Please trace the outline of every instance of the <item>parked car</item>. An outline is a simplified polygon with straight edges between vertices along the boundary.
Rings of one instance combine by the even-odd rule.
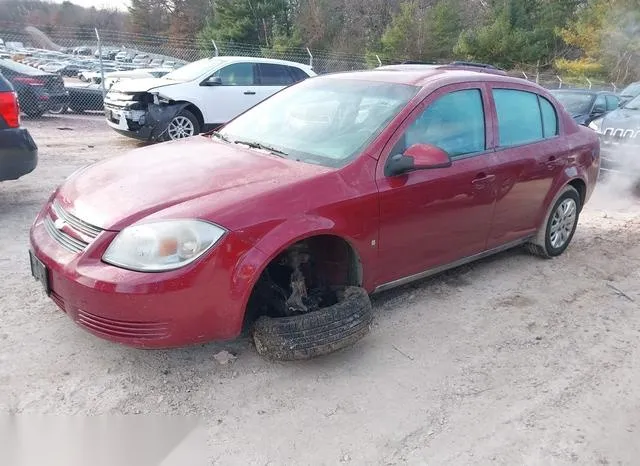
[[[172,71],[161,78],[129,80],[113,84],[105,98],[105,112],[108,125],[121,134],[134,138],[152,141],[180,139],[217,127],[285,87],[315,75],[311,67],[300,63],[278,60],[244,57],[216,57],[199,60]]]
[[[70,110],[75,113],[83,113],[87,111],[102,111],[104,107],[103,104],[103,93],[101,84],[89,83],[74,83],[66,85],[66,89],[69,95],[69,100],[67,104],[49,110],[49,113],[58,114],[65,113]]]
[[[620,96],[622,101],[622,104],[626,103],[630,101],[639,95],[640,95],[640,81],[636,82],[630,84],[626,87],[620,92]]]
[[[0,181],[15,180],[31,172],[36,168],[38,160],[38,149],[36,144],[27,129],[21,127],[18,96],[10,82],[0,73]]]
[[[563,105],[572,116],[577,123],[586,126],[594,119],[601,117],[608,112],[617,109],[620,104],[621,100],[619,96],[612,92],[581,89],[559,89],[550,91]]]
[[[43,72],[23,64],[8,60],[0,59],[0,72],[10,81],[17,92],[21,108],[28,116],[35,117],[40,116],[51,108],[55,108],[68,103],[68,95],[65,89],[63,80],[59,75]]]
[[[36,218],[30,233],[32,272],[47,293],[79,326],[101,337],[137,347],[171,347],[237,337],[243,328],[250,328],[259,353],[284,359],[310,358],[347,346],[367,334],[372,317],[368,293],[380,292],[522,244],[541,257],[557,257],[569,247],[582,209],[595,188],[599,167],[599,143],[595,132],[578,125],[546,89],[518,78],[445,66],[414,70],[378,70],[333,74],[304,80],[268,98],[210,134],[149,146],[94,164],[74,174],[55,191]],[[200,82],[212,76],[203,71]]]
[[[609,172],[619,172],[633,178],[636,182],[640,182],[640,94],[630,101],[624,104],[619,108],[591,122],[588,126],[597,133],[600,139],[602,155],[602,170]]]

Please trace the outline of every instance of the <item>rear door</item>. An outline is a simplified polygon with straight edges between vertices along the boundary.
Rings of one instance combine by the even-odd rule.
[[[495,112],[497,130],[496,165],[495,169],[497,195],[491,231],[488,242],[488,248],[493,248],[524,238],[537,230],[540,213],[560,177],[564,168],[569,162],[569,146],[565,139],[560,136],[558,113],[550,101],[527,88],[505,87],[494,84],[491,91]]]

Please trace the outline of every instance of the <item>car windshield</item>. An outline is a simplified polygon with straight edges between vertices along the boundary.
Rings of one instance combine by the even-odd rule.
[[[640,95],[639,95],[633,99],[625,104],[623,108],[630,110],[640,110]]]
[[[594,96],[592,94],[576,92],[554,92],[553,94],[560,102],[570,114],[576,115],[585,114],[589,112]]]
[[[164,76],[163,78],[178,81],[190,81],[198,78],[209,71],[211,68],[226,62],[222,59],[216,58],[206,58],[190,63],[179,68]]]
[[[640,95],[640,82],[636,83],[633,83],[628,86],[623,90],[622,90],[620,94],[621,96],[630,97],[634,97]]]
[[[272,151],[287,158],[331,167],[340,167],[345,165],[364,149],[416,94],[419,88],[411,85],[329,78],[313,78],[287,88],[259,104],[226,125],[219,133],[221,137],[232,142],[241,142]]]

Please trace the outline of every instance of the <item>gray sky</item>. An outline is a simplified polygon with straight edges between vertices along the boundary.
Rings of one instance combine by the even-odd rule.
[[[97,8],[117,7],[120,10],[126,11],[126,7],[130,4],[129,0],[69,0],[73,3],[85,7],[89,7],[94,6]],[[53,0],[54,3],[62,3],[63,0]]]

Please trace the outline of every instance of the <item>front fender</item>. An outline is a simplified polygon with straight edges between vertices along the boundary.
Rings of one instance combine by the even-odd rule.
[[[373,259],[371,255],[365,253],[362,240],[350,237],[342,233],[340,228],[333,220],[319,216],[304,216],[288,220],[277,226],[260,239],[237,263],[233,271],[231,281],[231,297],[241,302],[245,310],[252,291],[261,274],[270,262],[282,252],[295,243],[314,236],[329,235],[338,237],[348,242],[353,248],[362,264],[363,280],[363,286],[369,291],[373,284],[369,282],[366,264]]]

